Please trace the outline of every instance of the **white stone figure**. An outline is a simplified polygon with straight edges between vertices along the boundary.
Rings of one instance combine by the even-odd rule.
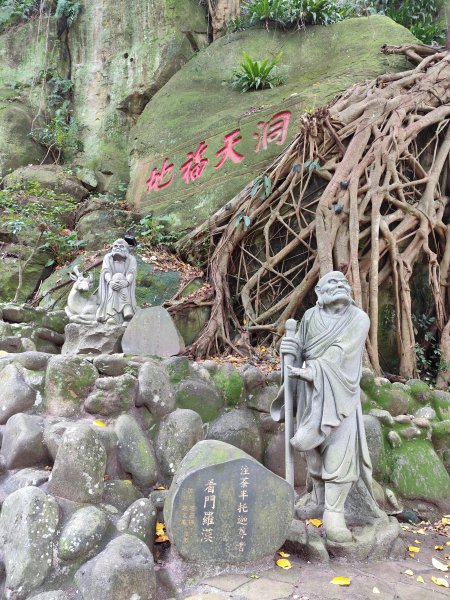
[[[351,487],[357,480],[359,488],[363,485],[366,505],[371,507],[371,517],[385,517],[373,498],[372,485],[372,468],[365,435],[360,399],[360,380],[364,347],[370,323],[367,314],[357,307],[351,297],[351,288],[342,272],[330,272],[320,279],[315,289],[318,297],[316,306],[307,310],[294,337],[284,337],[280,345],[281,355],[295,354],[294,366],[286,368],[290,378],[285,381],[271,407],[272,417],[277,421],[284,420],[284,389],[287,384],[291,387],[296,415],[296,432],[290,443],[298,450],[305,452],[309,474],[313,487],[311,493],[300,500],[296,514],[301,518],[322,518],[328,541],[339,543],[352,542],[352,535],[346,524],[344,516],[344,506]]]
[[[131,255],[128,243],[123,239],[117,239],[113,244],[110,252],[105,255],[102,266],[99,285],[99,306],[97,312],[97,320],[101,322],[126,325],[136,312],[136,301],[135,296],[137,264],[135,257]]]
[[[71,279],[74,283],[67,299],[67,305],[65,311],[71,322],[83,324],[90,324],[96,322],[97,300],[95,293],[88,296],[85,294],[90,290],[93,280],[93,276],[91,272],[87,277],[79,270],[78,266],[75,266],[70,276]]]

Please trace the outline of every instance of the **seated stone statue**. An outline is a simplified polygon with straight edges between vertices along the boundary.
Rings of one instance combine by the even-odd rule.
[[[117,239],[113,244],[110,252],[105,255],[102,266],[99,285],[99,305],[96,316],[97,320],[101,322],[126,325],[136,312],[135,290],[136,286],[136,258],[130,254],[128,243],[123,239]]]
[[[294,337],[283,338],[280,348],[282,357],[288,354],[295,355],[294,365],[288,369],[289,374],[271,408],[272,417],[277,421],[284,419],[284,390],[287,385],[291,386],[296,412],[296,432],[290,443],[298,450],[305,452],[309,476],[312,481],[312,489],[310,494],[301,499],[297,512],[300,518],[322,517],[328,541],[339,543],[352,542],[352,535],[346,524],[344,513],[344,507],[351,488],[358,482],[358,494],[365,497],[365,505],[372,518],[387,517],[376,505],[372,490],[372,468],[366,440],[361,408],[359,385],[365,341],[369,328],[369,317],[352,301],[350,287],[342,272],[330,272],[319,280],[316,290],[318,299],[315,307],[307,310]]]

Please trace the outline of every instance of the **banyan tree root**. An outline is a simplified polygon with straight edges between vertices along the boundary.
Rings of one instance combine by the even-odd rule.
[[[395,310],[393,327],[396,333],[401,377],[416,376],[415,338],[412,320],[410,283],[416,265],[426,264],[435,309],[437,332],[443,332],[442,364],[450,364],[449,324],[450,294],[449,268],[450,264],[449,186],[450,116],[450,53],[420,46],[383,47],[382,52],[406,55],[415,67],[408,71],[387,74],[353,87],[327,107],[303,115],[301,131],[289,146],[260,177],[242,190],[235,198],[182,241],[180,250],[192,252],[209,240],[208,277],[212,289],[211,318],[190,351],[198,359],[230,348],[239,352],[238,340],[249,336],[252,344],[275,345],[283,333],[285,319],[297,316],[312,303],[314,286],[321,275],[333,269],[344,271],[353,287],[355,300],[370,315],[371,327],[366,351],[376,373],[381,372],[378,348],[379,310],[379,289],[390,282]]]

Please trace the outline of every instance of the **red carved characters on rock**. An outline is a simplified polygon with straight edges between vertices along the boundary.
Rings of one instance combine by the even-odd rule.
[[[256,154],[261,150],[266,150],[269,143],[275,143],[279,145],[283,144],[287,136],[288,128],[291,115],[290,111],[283,111],[276,114],[267,122],[260,121],[257,125],[262,131],[253,133],[253,138],[258,140],[255,150]]]
[[[244,160],[244,156],[238,153],[233,147],[242,140],[242,136],[240,136],[240,129],[237,129],[224,136],[224,146],[214,155],[218,158],[221,157],[221,158],[218,164],[214,166],[215,170],[221,167],[228,158],[234,163],[238,163]]]
[[[198,146],[195,152],[189,152],[187,155],[188,160],[178,169],[181,171],[183,179],[187,184],[199,178],[202,174],[208,163],[208,159],[202,155],[207,149],[206,141],[201,141]]]
[[[146,182],[147,188],[147,193],[151,193],[151,190],[159,191],[168,187],[172,183],[174,176],[172,172],[175,164],[168,164],[168,159],[165,157],[162,167],[160,171],[157,170],[157,168],[153,168],[149,178]],[[170,177],[166,179],[169,175]]]

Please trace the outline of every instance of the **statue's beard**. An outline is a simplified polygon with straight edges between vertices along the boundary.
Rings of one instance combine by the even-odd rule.
[[[120,261],[125,261],[127,257],[127,255],[126,251],[114,250],[113,249],[112,254],[113,260]]]

